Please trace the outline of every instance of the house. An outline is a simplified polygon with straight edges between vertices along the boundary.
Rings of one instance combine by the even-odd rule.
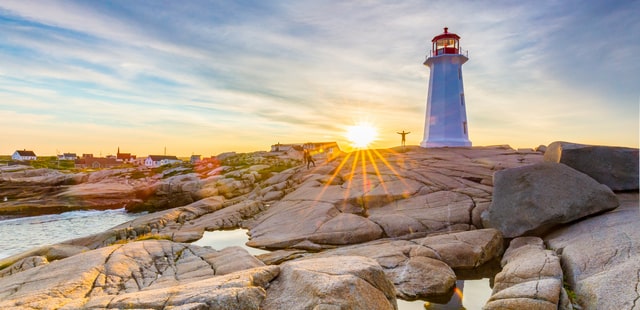
[[[17,150],[13,153],[12,158],[12,160],[19,161],[24,161],[37,160],[37,158],[36,154],[32,151],[28,151],[23,149],[24,150]]]
[[[60,155],[57,156],[59,160],[76,160],[78,158],[76,154],[77,153],[62,153],[64,154]]]
[[[145,160],[144,164],[148,167],[158,167],[164,165],[183,162],[176,157],[177,156],[163,155],[149,155]]]
[[[283,152],[285,153],[291,151],[297,151],[301,152],[303,151],[301,143],[295,144],[284,144],[278,143],[276,144],[271,146],[271,152]]]
[[[113,157],[109,158],[95,157],[91,154],[83,154],[82,158],[76,159],[75,162],[75,168],[82,169],[86,168],[97,169],[110,168],[118,166],[122,163],[118,161]]]
[[[136,155],[132,155],[131,153],[121,153],[119,147],[118,148],[116,158],[117,161],[127,163],[131,163],[135,161],[136,157]]]

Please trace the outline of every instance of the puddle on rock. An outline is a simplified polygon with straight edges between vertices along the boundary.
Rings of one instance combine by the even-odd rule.
[[[452,292],[451,297],[446,300],[439,299],[425,300],[407,301],[399,299],[397,301],[399,310],[479,310],[484,306],[491,295],[492,290],[490,281],[499,270],[499,262],[496,270],[496,262],[488,263],[477,269],[456,272],[459,280],[456,283],[457,287],[461,288],[462,294],[460,295]],[[199,246],[208,246],[214,249],[219,250],[231,246],[239,246],[247,250],[251,255],[258,255],[270,252],[246,246],[245,244],[248,240],[247,229],[236,229],[234,230],[228,230],[205,232],[202,238],[192,243]]]
[[[200,246],[208,246],[216,250],[220,250],[226,247],[235,246],[239,246],[247,250],[251,254],[254,256],[270,252],[246,246],[245,244],[248,240],[247,229],[236,229],[234,230],[205,231],[202,238],[192,243],[192,244]]]
[[[398,299],[398,310],[481,310],[491,296],[492,291],[493,279],[500,270],[500,265],[498,260],[493,260],[476,269],[468,270],[459,270],[455,272],[459,280],[455,282],[459,293],[455,288],[450,296],[446,296],[445,301],[440,298],[430,299],[424,300],[408,301]]]
[[[459,310],[463,309],[468,310],[480,310],[484,306],[491,295],[492,290],[489,283],[491,279],[485,278],[484,279],[474,280],[459,280],[456,282],[457,288],[461,288],[462,294],[460,295],[456,293],[453,294],[448,302],[438,301],[431,301],[419,300],[413,301],[397,300],[399,310]]]

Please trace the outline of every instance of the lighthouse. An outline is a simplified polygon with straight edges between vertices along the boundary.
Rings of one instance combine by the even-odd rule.
[[[446,26],[443,33],[436,36],[432,40],[432,48],[424,64],[429,67],[430,73],[424,132],[424,138],[420,145],[425,148],[442,147],[468,147],[472,144],[468,136],[468,129],[466,113],[466,106],[463,85],[462,66],[469,58],[461,53],[459,42],[460,38],[457,34],[449,32]]]

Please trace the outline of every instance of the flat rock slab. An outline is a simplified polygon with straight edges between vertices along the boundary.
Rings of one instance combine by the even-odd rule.
[[[290,248],[306,250],[317,250],[366,242],[382,238],[417,238],[436,233],[477,229],[480,220],[474,222],[473,211],[478,205],[491,201],[493,173],[497,170],[542,162],[542,153],[517,151],[506,147],[425,149],[408,147],[405,152],[397,153],[386,150],[372,150],[349,153],[314,169],[298,171],[303,177],[291,177],[302,182],[297,188],[274,203],[256,219],[245,223],[249,226],[251,239],[247,245],[272,250]]]
[[[261,307],[266,310],[296,309],[397,309],[394,285],[386,278],[382,269],[374,260],[359,256],[335,256],[337,257],[308,259],[281,264],[281,273],[269,286],[267,290],[267,296]]]
[[[257,305],[245,309],[257,309],[265,295],[263,287],[278,274],[278,266],[268,267],[240,247],[225,248],[219,252],[213,249],[161,240],[150,240],[106,247],[78,254],[67,258],[44,264],[0,278],[0,307],[64,308],[69,309],[89,307],[106,308],[161,308],[168,305],[178,306],[195,302],[212,305],[223,299],[225,303],[234,300],[238,296],[252,296],[251,300],[242,300],[242,306],[233,307],[228,309],[243,309],[244,303]],[[216,280],[218,276],[227,276]]]
[[[618,199],[608,187],[597,182],[588,176],[563,164],[544,162],[523,167],[502,170],[495,173],[493,199],[487,211],[483,213],[483,221],[487,227],[493,227],[501,231],[507,239],[525,235],[539,235],[558,224],[566,223],[600,212],[616,208],[619,204]]]

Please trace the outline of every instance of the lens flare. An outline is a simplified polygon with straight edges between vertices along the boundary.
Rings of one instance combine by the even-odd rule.
[[[376,140],[378,135],[377,130],[374,126],[368,123],[359,123],[352,126],[347,127],[346,137],[354,148],[367,148],[372,142]]]

